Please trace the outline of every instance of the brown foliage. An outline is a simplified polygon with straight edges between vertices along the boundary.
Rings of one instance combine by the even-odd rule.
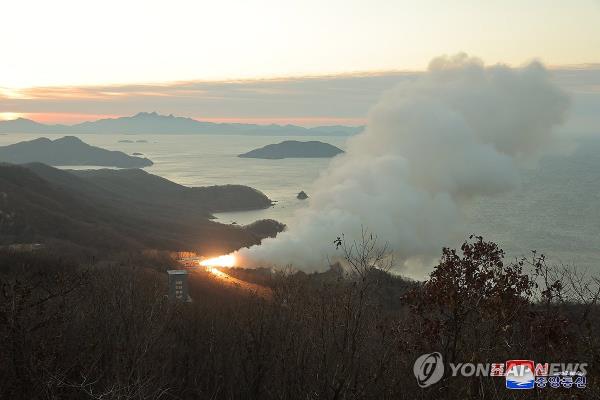
[[[575,273],[547,266],[542,257],[506,263],[503,252],[494,244],[475,236],[458,250],[444,249],[440,262],[425,283],[411,283],[381,270],[388,256],[369,234],[363,240],[341,249],[352,272],[346,273],[339,269],[320,274],[258,272],[258,280],[270,286],[274,295],[267,300],[220,284],[202,272],[191,274],[190,291],[194,303],[170,303],[166,298],[166,274],[140,264],[136,257],[110,262],[70,260],[45,253],[0,253],[0,398],[27,399],[409,399],[519,398],[523,395],[506,392],[502,378],[447,378],[427,389],[418,388],[412,373],[413,362],[419,355],[433,351],[443,352],[447,362],[500,362],[518,357],[551,362],[589,362],[587,390],[535,391],[534,398],[568,398],[576,394],[588,399],[598,395],[599,314],[597,285]]]

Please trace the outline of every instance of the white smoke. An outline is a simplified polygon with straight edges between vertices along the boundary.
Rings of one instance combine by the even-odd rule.
[[[517,69],[501,65],[486,68],[480,60],[461,54],[455,56],[436,58],[430,64],[428,71],[413,81],[403,83],[386,93],[370,112],[366,129],[360,134],[350,139],[345,155],[336,157],[314,185],[308,208],[298,211],[288,230],[260,245],[239,251],[238,255],[246,265],[291,265],[306,270],[327,268],[326,257],[334,260],[336,253],[332,241],[342,234],[351,239],[365,227],[389,243],[401,263],[409,263],[440,254],[441,247],[464,237],[461,214],[463,205],[476,196],[491,195],[511,189],[519,183],[518,166],[520,162],[537,157],[554,142],[553,127],[563,121],[569,104],[566,95],[553,84],[543,66],[536,62]]]

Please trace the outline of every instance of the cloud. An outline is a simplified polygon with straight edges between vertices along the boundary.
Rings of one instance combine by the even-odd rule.
[[[0,112],[8,112],[30,115],[43,114],[57,121],[66,121],[93,119],[103,116],[119,116],[132,115],[140,111],[153,111],[214,121],[297,123],[309,125],[322,124],[344,124],[351,125],[364,124],[369,109],[384,91],[399,83],[415,80],[423,72],[390,72],[253,80],[223,81],[193,81],[157,84],[112,85],[81,87],[54,87],[17,90],[0,89]],[[550,79],[573,96],[573,123],[577,131],[590,131],[600,123],[600,118],[595,111],[600,104],[600,64],[555,68],[550,71]]]
[[[386,73],[341,76],[307,77],[284,79],[209,82],[195,81],[156,85],[135,85],[58,88],[33,88],[20,91],[12,96],[0,96],[0,108],[20,113],[59,113],[123,115],[130,115],[143,110],[147,111],[154,110],[162,113],[210,119],[272,119],[281,121],[287,118],[291,120],[330,119],[338,123],[347,120],[352,122],[365,118],[369,105],[373,103],[381,91],[392,84],[413,77],[408,73]]]

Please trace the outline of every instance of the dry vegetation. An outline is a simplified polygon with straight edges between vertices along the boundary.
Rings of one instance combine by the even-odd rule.
[[[223,287],[208,274],[195,273],[190,286],[193,304],[171,303],[165,298],[166,278],[164,271],[139,257],[105,262],[58,257],[46,251],[34,253],[0,253],[0,398],[13,399],[417,399],[599,398],[598,364],[600,360],[598,280],[582,276],[574,269],[550,267],[544,258],[534,254],[533,259],[507,263],[496,245],[475,237],[466,242],[459,251],[444,249],[441,260],[426,283],[410,282],[385,272],[389,255],[367,234],[360,243],[347,244],[341,239],[338,244],[351,268],[345,274],[339,267],[322,274],[258,271],[255,280],[270,287],[273,295],[266,299],[231,287]],[[493,362],[521,357],[552,362],[588,362],[588,389],[548,389],[533,393],[507,392],[501,378],[447,378],[427,389],[417,387],[412,371],[413,362],[422,352],[441,351],[446,361]],[[252,275],[249,271],[231,271],[239,277]]]

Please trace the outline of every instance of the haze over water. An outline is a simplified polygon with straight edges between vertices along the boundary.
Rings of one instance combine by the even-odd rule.
[[[521,188],[502,195],[480,198],[467,208],[467,231],[497,241],[507,252],[508,257],[528,256],[533,248],[547,255],[551,262],[559,262],[597,269],[596,261],[600,256],[600,213],[598,209],[600,198],[600,137],[578,140],[579,147],[569,156],[546,156],[534,168],[521,170],[523,184]],[[329,159],[296,159],[270,160],[238,158],[239,154],[255,148],[289,139],[304,140],[319,140],[344,148],[347,137],[289,137],[193,135],[88,135],[79,136],[84,142],[112,150],[118,150],[131,154],[138,151],[155,163],[144,170],[184,185],[197,186],[232,184],[244,184],[262,191],[277,203],[270,209],[216,214],[219,222],[245,224],[261,218],[272,218],[288,224],[296,209],[306,206],[310,200],[302,201],[296,199],[296,194],[304,189],[310,197],[312,184],[329,163]],[[39,137],[35,135],[10,134],[0,136],[0,146]],[[63,135],[44,135],[53,139]],[[130,140],[135,143],[121,143],[120,140]],[[148,140],[137,144],[136,140]],[[460,243],[448,243],[450,247]]]

